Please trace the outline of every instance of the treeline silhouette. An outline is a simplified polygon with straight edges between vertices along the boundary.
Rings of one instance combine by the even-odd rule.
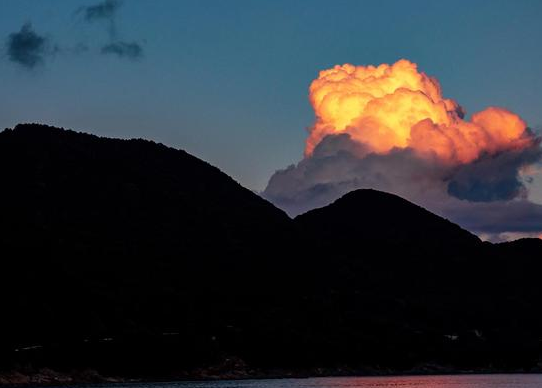
[[[321,209],[316,209],[291,220],[286,214],[207,163],[181,151],[148,141],[109,139],[36,124],[24,124],[0,133],[0,242],[2,326],[0,332],[0,368],[4,370],[45,367],[67,371],[79,368],[92,368],[107,374],[153,379],[193,376],[190,371],[224,363],[228,359],[236,358],[255,370],[297,371],[324,368],[332,370],[401,372],[428,364],[464,370],[537,370],[542,359],[542,286],[540,282],[542,241],[533,239],[501,244],[485,243],[458,226],[396,196],[372,190],[358,190]]]

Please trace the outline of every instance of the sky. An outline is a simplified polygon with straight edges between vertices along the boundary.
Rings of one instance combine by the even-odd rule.
[[[308,131],[316,119],[308,98],[308,87],[321,71],[345,62],[360,65],[393,63],[403,57],[417,64],[420,71],[439,79],[444,96],[457,100],[469,115],[490,105],[504,107],[518,114],[534,129],[542,128],[542,49],[542,2],[537,0],[476,0],[447,2],[435,1],[292,1],[288,0],[258,1],[105,0],[3,0],[0,4],[0,37],[4,46],[0,56],[0,79],[4,94],[0,106],[0,127],[11,127],[21,122],[38,122],[111,137],[151,139],[184,150],[215,165],[250,189],[263,191],[274,172],[302,160]],[[39,58],[25,57],[24,53],[13,51],[14,38],[26,32],[41,40]],[[531,201],[542,202],[542,179],[535,174],[529,187]]]

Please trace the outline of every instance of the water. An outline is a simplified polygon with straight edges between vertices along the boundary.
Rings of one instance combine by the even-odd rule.
[[[234,380],[220,381],[186,382],[157,383],[149,384],[142,383],[132,384],[115,384],[113,388],[494,388],[542,388],[542,375],[521,375],[480,375],[458,376],[429,376],[373,377],[346,377],[324,378],[292,379],[260,380]]]

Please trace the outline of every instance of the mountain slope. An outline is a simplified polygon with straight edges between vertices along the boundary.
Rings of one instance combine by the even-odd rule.
[[[480,239],[456,225],[435,215],[424,209],[392,194],[369,189],[352,191],[328,206],[319,209],[315,209],[296,217],[295,222],[316,239],[323,242],[330,241],[341,244],[344,249],[355,248],[359,241],[381,243],[385,241],[388,246],[395,243],[399,244],[414,245],[420,248],[430,246],[436,248],[441,245],[447,249],[451,247],[475,245]]]
[[[0,273],[0,303],[4,316],[0,324],[0,368],[19,368],[26,365],[45,366],[64,371],[90,367],[103,373],[157,379],[199,376],[197,370],[222,365],[218,370],[257,368],[294,374],[324,368],[329,371],[407,371],[427,363],[467,369],[494,368],[501,371],[534,368],[542,357],[542,308],[542,289],[537,279],[542,247],[537,239],[497,245],[485,243],[461,228],[397,196],[372,190],[357,190],[330,205],[290,219],[286,214],[210,165],[186,153],[147,141],[108,139],[40,125],[22,125],[0,133]]]
[[[205,351],[213,334],[235,321],[251,315],[256,319],[264,310],[251,307],[274,303],[271,278],[276,271],[274,259],[290,237],[291,221],[283,212],[240,185],[214,167],[186,153],[147,141],[107,139],[40,125],[20,125],[0,133],[0,175],[2,182],[0,193],[0,236],[2,273],[7,275],[1,286],[1,304],[9,316],[0,332],[0,346],[5,360],[13,359],[13,349],[37,345],[48,347],[93,339],[167,332],[186,333],[173,338]],[[198,343],[195,339],[199,336],[206,337],[205,343]]]
[[[358,190],[349,193],[328,206],[310,211],[294,219],[299,234],[304,238],[305,253],[314,258],[314,284],[309,294],[313,297],[314,320],[318,319],[318,305],[332,306],[333,316],[324,315],[324,327],[341,327],[334,334],[336,352],[353,351],[348,357],[369,364],[389,365],[395,370],[407,369],[421,363],[448,365],[463,368],[478,368],[489,365],[504,370],[534,365],[542,350],[538,339],[542,333],[536,327],[542,323],[542,315],[539,308],[542,288],[534,278],[539,271],[542,247],[538,242],[499,244],[482,243],[478,238],[454,224],[394,195],[373,190]],[[322,337],[330,334],[323,330]]]

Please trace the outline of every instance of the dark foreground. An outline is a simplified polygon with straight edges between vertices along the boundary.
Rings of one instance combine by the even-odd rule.
[[[0,133],[0,326],[0,372],[4,382],[45,383],[101,382],[115,376],[146,381],[190,379],[357,374],[538,371],[542,362],[542,240],[531,239],[502,244],[484,243],[468,231],[397,196],[372,190],[353,191],[329,205],[292,219],[263,198],[246,189],[213,166],[182,151],[143,140],[108,139],[39,125],[23,125]]]
[[[135,382],[111,380],[107,382],[83,384],[88,388],[106,387],[113,383],[115,388],[145,388],[149,387],[156,388],[372,388],[376,387],[383,388],[494,388],[539,388],[542,384],[542,375],[538,374],[472,374],[468,375],[394,376],[367,376],[317,377],[301,378],[293,377],[270,379],[221,380],[162,382]],[[67,381],[58,383],[68,387],[75,383]]]

